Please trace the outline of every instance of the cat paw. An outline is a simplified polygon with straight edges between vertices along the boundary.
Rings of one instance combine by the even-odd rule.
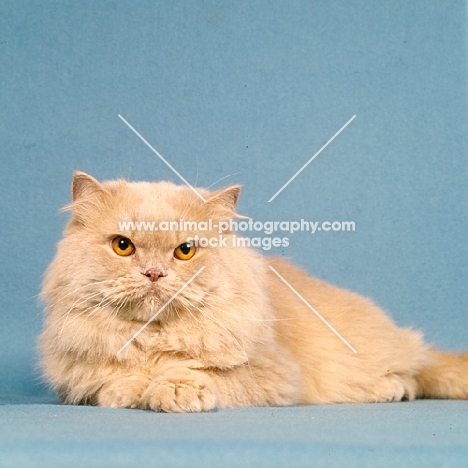
[[[133,377],[129,377],[120,379],[104,384],[97,396],[97,402],[99,406],[117,408],[143,408],[142,399],[142,395],[147,388],[151,381],[148,379],[140,379]]]
[[[205,373],[186,368],[174,368],[167,372],[162,376],[152,382],[150,386],[146,389],[143,395],[142,400],[146,403],[146,407],[155,411],[172,412],[200,412],[212,410],[216,407],[216,400],[214,384],[211,378]]]
[[[381,402],[389,402],[407,400],[411,401],[415,399],[417,385],[415,380],[410,377],[406,377],[395,374],[389,374],[383,378],[374,393],[375,399],[373,397],[372,401]]]

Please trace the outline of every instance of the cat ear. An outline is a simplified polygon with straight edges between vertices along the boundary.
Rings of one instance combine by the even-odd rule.
[[[214,192],[204,205],[208,208],[208,216],[213,217],[213,219],[225,220],[231,218],[248,219],[248,217],[240,215],[235,212],[242,186],[238,185],[234,185]]]
[[[226,211],[230,213],[234,213],[237,205],[241,189],[241,185],[234,185],[217,191],[207,200],[206,204],[212,206],[210,207],[221,209],[221,211]]]
[[[85,224],[91,213],[95,213],[102,209],[103,204],[107,190],[95,179],[86,173],[75,171],[73,175],[72,188],[71,186],[72,198],[72,202],[61,209],[60,212],[73,211],[73,221],[79,224]]]
[[[72,197],[73,203],[82,198],[86,197],[95,193],[103,191],[102,185],[95,179],[91,176],[83,172],[75,171],[73,175],[72,188]]]

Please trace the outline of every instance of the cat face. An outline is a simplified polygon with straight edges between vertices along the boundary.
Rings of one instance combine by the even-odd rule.
[[[125,230],[121,222],[154,222],[156,226],[182,219],[199,222],[211,219],[217,221],[225,220],[236,216],[234,212],[240,188],[235,186],[212,193],[205,190],[200,190],[207,202],[203,201],[187,187],[174,185],[166,182],[154,183],[130,183],[123,181],[100,183],[85,173],[76,173],[72,184],[73,202],[67,209],[72,211],[72,217],[59,247],[57,255],[49,270],[44,290],[52,291],[60,289],[60,295],[69,294],[75,301],[74,307],[88,308],[108,306],[116,314],[130,320],[148,320],[182,288],[193,276],[197,275],[186,289],[181,292],[165,310],[160,319],[182,312],[200,304],[207,294],[216,292],[229,278],[227,265],[232,263],[237,253],[229,248],[197,247],[188,240],[198,234],[203,237],[218,236],[217,231],[176,230],[158,231],[139,229]]]

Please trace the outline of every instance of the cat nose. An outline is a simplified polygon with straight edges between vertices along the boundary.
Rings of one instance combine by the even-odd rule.
[[[155,268],[151,268],[141,273],[144,275],[152,282],[156,282],[161,277],[167,276],[166,275],[166,274],[160,270],[159,270]]]

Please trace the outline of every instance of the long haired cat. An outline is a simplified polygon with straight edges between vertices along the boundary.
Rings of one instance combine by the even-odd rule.
[[[224,231],[225,245],[198,246],[193,242],[194,236],[218,238],[218,231],[176,230],[149,230],[119,231],[119,221],[177,222],[182,219],[198,222],[212,221],[218,223],[234,218],[240,186],[233,186],[212,192],[200,188],[205,203],[187,187],[164,182],[155,183],[115,181],[101,183],[85,173],[76,172],[73,179],[71,204],[65,208],[73,214],[43,283],[43,297],[46,303],[46,318],[40,341],[44,377],[57,392],[62,403],[149,409],[170,412],[208,411],[214,408],[352,402],[384,402],[418,398],[468,398],[468,354],[440,352],[425,345],[419,333],[399,327],[369,300],[310,277],[302,270],[278,258],[264,258],[251,248],[232,246],[233,231]],[[335,335],[331,327],[344,337],[349,346]]]

